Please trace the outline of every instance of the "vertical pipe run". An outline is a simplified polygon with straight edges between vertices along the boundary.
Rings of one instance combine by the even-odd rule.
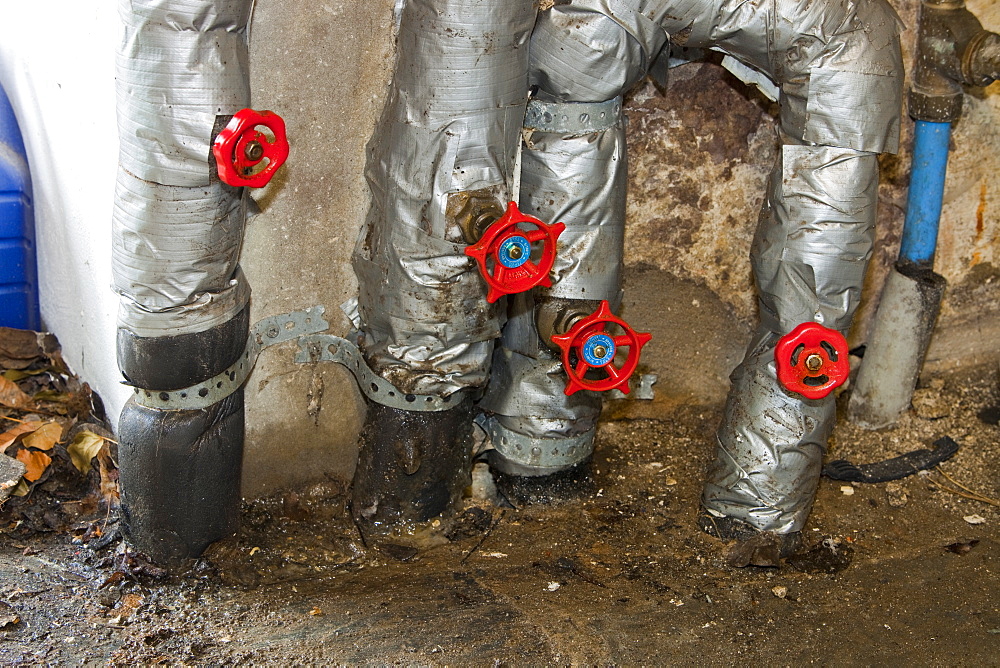
[[[935,251],[943,198],[951,129],[951,122],[933,122],[917,120],[915,124],[911,176],[900,253],[900,261],[932,267]]]
[[[249,63],[246,35],[252,0],[118,0],[123,29],[117,55],[116,78],[119,136],[119,171],[113,211],[112,271],[120,302],[117,345],[119,366],[128,383],[148,391],[171,391],[199,383],[223,371],[242,355],[248,334],[250,288],[238,264],[249,202],[246,190],[218,182],[209,163],[212,139],[236,112],[250,104]],[[139,405],[133,398],[123,408],[118,428],[122,531],[129,545],[163,566],[178,567],[201,554],[209,544],[233,535],[238,529],[244,425],[243,388],[203,409],[160,410]]]
[[[378,128],[368,146],[366,175],[373,199],[352,260],[359,282],[360,343],[369,367],[404,393],[453,397],[455,408],[439,411],[409,411],[371,402],[366,416],[352,489],[351,508],[359,527],[372,534],[386,534],[402,526],[455,512],[470,481],[472,442],[472,400],[461,396],[486,385],[494,344],[505,318],[498,304],[489,303],[474,260],[464,254],[463,212],[471,209],[470,220],[509,201],[514,163],[528,96],[528,38],[534,25],[537,3],[527,0],[502,3],[476,0],[408,0],[400,6],[396,66],[389,94]]]
[[[848,414],[851,421],[866,429],[879,429],[891,426],[910,405],[938,314],[946,285],[945,279],[932,271],[942,206],[952,123],[915,120],[911,176],[899,258],[887,277],[873,327],[868,339],[864,361],[856,377],[848,404]]]

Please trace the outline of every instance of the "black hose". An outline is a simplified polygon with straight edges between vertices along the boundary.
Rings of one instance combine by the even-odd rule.
[[[920,449],[886,460],[869,464],[855,465],[845,460],[837,460],[827,463],[822,470],[823,475],[833,480],[868,483],[883,483],[904,478],[924,470],[928,470],[949,459],[959,450],[959,444],[947,435],[933,442],[934,450]]]

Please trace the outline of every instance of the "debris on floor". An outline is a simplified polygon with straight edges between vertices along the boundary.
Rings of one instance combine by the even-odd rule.
[[[117,506],[118,498],[115,444],[105,422],[101,404],[88,385],[71,373],[62,359],[58,342],[52,334],[0,327],[0,527],[15,525],[14,534],[25,536],[35,532],[67,532],[77,523],[103,510],[109,515]]]
[[[0,665],[380,664],[413,665],[764,665],[804,663],[843,654],[847,642],[853,659],[865,663],[993,663],[1000,620],[995,573],[1000,572],[999,506],[989,502],[1000,496],[1000,430],[978,416],[1000,399],[995,368],[969,370],[939,387],[951,412],[933,420],[911,412],[894,428],[871,433],[842,422],[831,440],[828,458],[880,463],[932,445],[947,434],[961,446],[944,465],[890,482],[855,484],[823,479],[799,549],[789,556],[755,549],[743,569],[726,561],[731,545],[698,529],[698,501],[722,406],[621,404],[608,407],[593,461],[555,480],[525,482],[480,474],[459,516],[378,540],[363,537],[346,512],[346,485],[331,480],[244,504],[240,536],[215,544],[182,575],[168,573],[126,548],[116,531],[114,443],[100,431],[99,413],[68,415],[39,407],[46,384],[72,383],[63,372],[46,371],[13,381],[35,406],[35,412],[3,404],[0,415],[25,422],[57,421],[63,431],[55,441],[25,439],[38,428],[8,436],[10,449],[42,452],[53,459],[23,495],[0,505]],[[53,363],[44,355],[23,368],[33,371]],[[21,423],[5,419],[5,432]]]

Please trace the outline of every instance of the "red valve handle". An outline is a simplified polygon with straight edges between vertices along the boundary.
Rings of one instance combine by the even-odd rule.
[[[224,129],[219,132],[212,145],[220,180],[229,185],[258,188],[265,186],[288,157],[289,148],[283,119],[273,112],[244,109],[236,113]],[[273,138],[257,129],[260,125],[268,129]],[[254,171],[266,158],[268,162],[258,171]]]
[[[626,322],[612,314],[608,302],[604,299],[597,311],[575,323],[566,334],[551,336],[552,341],[562,349],[562,359],[568,378],[564,393],[569,396],[580,390],[601,391],[620,389],[624,394],[629,392],[629,381],[638,365],[642,347],[651,339],[651,334],[634,331]],[[616,367],[614,362],[617,349],[625,346],[629,351],[625,361]],[[605,374],[604,379],[594,380],[585,378],[586,373],[592,369],[601,369]],[[609,325],[614,325],[624,333],[616,335],[610,334],[605,327]],[[575,353],[575,366],[571,352]]]
[[[549,274],[555,259],[556,241],[565,228],[563,222],[549,225],[534,217],[521,213],[515,202],[510,202],[504,215],[490,226],[475,244],[466,247],[465,254],[475,259],[480,271],[488,286],[487,301],[494,304],[502,295],[524,292],[538,285],[551,286]],[[531,260],[532,246],[541,242],[541,254],[536,263]],[[517,227],[523,224],[531,225],[534,229],[527,231]]]
[[[797,393],[809,399],[820,399],[826,397],[831,391],[845,382],[850,372],[847,341],[838,331],[827,328],[815,322],[804,322],[779,340],[775,349],[778,381],[788,390]]]

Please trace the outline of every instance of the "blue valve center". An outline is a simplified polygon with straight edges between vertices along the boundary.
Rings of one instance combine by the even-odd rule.
[[[612,361],[616,352],[616,347],[612,338],[605,334],[596,334],[589,337],[584,344],[582,348],[583,357],[586,363],[591,366],[602,366],[606,365]]]
[[[503,266],[509,269],[515,269],[520,267],[528,261],[531,253],[531,249],[529,241],[523,236],[515,235],[503,241],[497,253],[497,259]]]

